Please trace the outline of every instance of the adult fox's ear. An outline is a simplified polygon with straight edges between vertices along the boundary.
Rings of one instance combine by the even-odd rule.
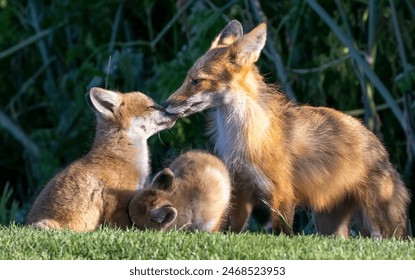
[[[122,101],[119,93],[118,93],[100,88],[96,87],[92,87],[86,96],[87,101],[91,108],[99,115],[105,120],[109,120],[114,118],[114,113],[119,107]]]
[[[225,27],[213,41],[211,44],[210,49],[227,46],[231,44],[243,36],[243,30],[242,26],[240,22],[236,20],[232,20],[232,21],[228,23]]]
[[[165,206],[163,207],[151,210],[149,213],[151,221],[159,225],[161,228],[166,229],[177,217],[177,209],[171,206]]]
[[[266,25],[265,23],[261,23],[250,32],[245,35],[239,40],[234,43],[231,47],[231,53],[232,51],[235,58],[235,63],[241,66],[246,65],[254,64],[258,59],[262,50],[265,45],[267,34]]]
[[[165,168],[155,176],[151,184],[154,187],[163,190],[168,190],[171,188],[172,188],[175,176],[171,169],[167,168]]]

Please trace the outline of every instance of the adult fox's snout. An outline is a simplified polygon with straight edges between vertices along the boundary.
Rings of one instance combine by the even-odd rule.
[[[162,105],[167,113],[173,115],[174,115],[178,118],[185,117],[199,111],[197,107],[199,107],[196,105],[202,105],[203,101],[201,100],[194,102],[193,102],[195,98],[182,98],[179,96],[175,97],[174,95],[167,100],[162,103]]]

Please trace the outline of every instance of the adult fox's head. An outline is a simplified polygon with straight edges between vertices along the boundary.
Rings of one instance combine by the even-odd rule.
[[[198,59],[190,70],[181,87],[166,100],[163,105],[169,113],[182,117],[211,108],[225,105],[232,101],[238,93],[243,92],[254,97],[256,94],[256,80],[261,78],[254,64],[258,59],[261,51],[265,44],[266,38],[266,26],[263,22],[247,34],[243,35],[242,26],[238,21],[234,20],[229,23],[213,41],[210,48],[203,56]]]

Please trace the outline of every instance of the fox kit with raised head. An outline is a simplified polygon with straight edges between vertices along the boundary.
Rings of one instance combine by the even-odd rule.
[[[164,169],[156,175],[150,185],[137,191],[129,206],[129,212],[131,220],[139,229],[169,230],[173,229],[200,230],[210,232],[218,231],[221,227],[224,218],[229,205],[231,194],[231,183],[229,173],[223,162],[215,156],[206,152],[196,150],[186,152],[173,161],[169,167]]]
[[[128,215],[128,205],[138,186],[143,185],[149,173],[149,157],[147,143],[147,138],[161,130],[169,128],[174,125],[175,120],[150,98],[139,92],[124,94],[93,87],[86,96],[97,117],[97,123],[95,139],[91,151],[84,157],[76,161],[55,176],[44,188],[35,201],[26,219],[26,224],[41,228],[49,229],[54,228],[58,229],[67,228],[76,231],[92,231],[102,224],[107,224],[124,228],[132,225]]]
[[[239,21],[231,21],[216,38],[207,52],[195,62],[180,88],[163,104],[168,112],[183,117],[212,107],[211,132],[215,151],[223,160],[232,174],[235,192],[230,224],[232,230],[239,231],[243,229],[258,197],[263,199],[271,206],[273,230],[291,233],[295,206],[309,206],[315,214],[315,222],[319,233],[347,236],[351,217],[360,214],[367,229],[373,237],[407,236],[406,220],[409,194],[391,163],[387,152],[378,138],[353,117],[329,108],[298,105],[288,101],[285,95],[273,86],[266,84],[255,65],[266,40],[266,25],[262,23],[244,36]]]

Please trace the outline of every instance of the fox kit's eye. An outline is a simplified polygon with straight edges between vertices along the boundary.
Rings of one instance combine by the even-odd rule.
[[[194,79],[191,81],[191,85],[194,86],[198,85],[202,80],[203,79]]]

